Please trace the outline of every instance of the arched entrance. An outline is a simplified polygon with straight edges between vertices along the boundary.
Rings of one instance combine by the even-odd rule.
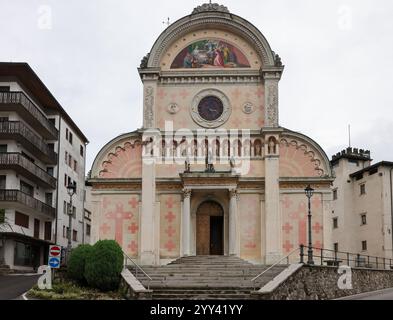
[[[206,201],[199,206],[196,215],[196,255],[224,255],[224,212],[220,204],[214,201]]]

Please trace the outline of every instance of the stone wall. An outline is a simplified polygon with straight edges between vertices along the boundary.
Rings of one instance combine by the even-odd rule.
[[[340,290],[338,286],[338,281],[340,277],[337,267],[308,266],[304,266],[297,272],[291,276],[272,293],[264,294],[259,296],[260,299],[269,300],[328,300],[361,293],[379,290],[393,287],[393,271],[385,270],[352,269],[352,280],[353,290]]]

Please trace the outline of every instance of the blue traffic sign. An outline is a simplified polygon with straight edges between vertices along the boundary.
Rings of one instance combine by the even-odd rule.
[[[50,258],[48,262],[50,267],[53,268],[59,268],[60,266],[60,258],[55,257],[51,257],[53,258]]]

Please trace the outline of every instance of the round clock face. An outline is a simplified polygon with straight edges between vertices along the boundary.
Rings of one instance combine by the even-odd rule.
[[[224,107],[222,101],[218,98],[214,96],[208,96],[203,98],[200,102],[198,106],[198,111],[199,115],[205,120],[208,121],[214,121],[220,118],[224,111]]]

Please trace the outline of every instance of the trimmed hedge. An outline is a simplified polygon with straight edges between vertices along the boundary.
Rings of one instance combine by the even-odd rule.
[[[87,244],[85,245],[81,245],[76,248],[72,250],[68,263],[67,268],[67,274],[70,279],[74,280],[83,285],[87,284],[85,277],[85,269],[86,261],[88,257],[93,251],[93,247]]]
[[[118,289],[120,282],[120,278],[123,267],[123,253],[121,248],[116,241],[110,240],[101,240],[94,245],[91,254],[89,254],[86,260],[85,271],[85,277],[89,286],[105,291],[109,291]]]

